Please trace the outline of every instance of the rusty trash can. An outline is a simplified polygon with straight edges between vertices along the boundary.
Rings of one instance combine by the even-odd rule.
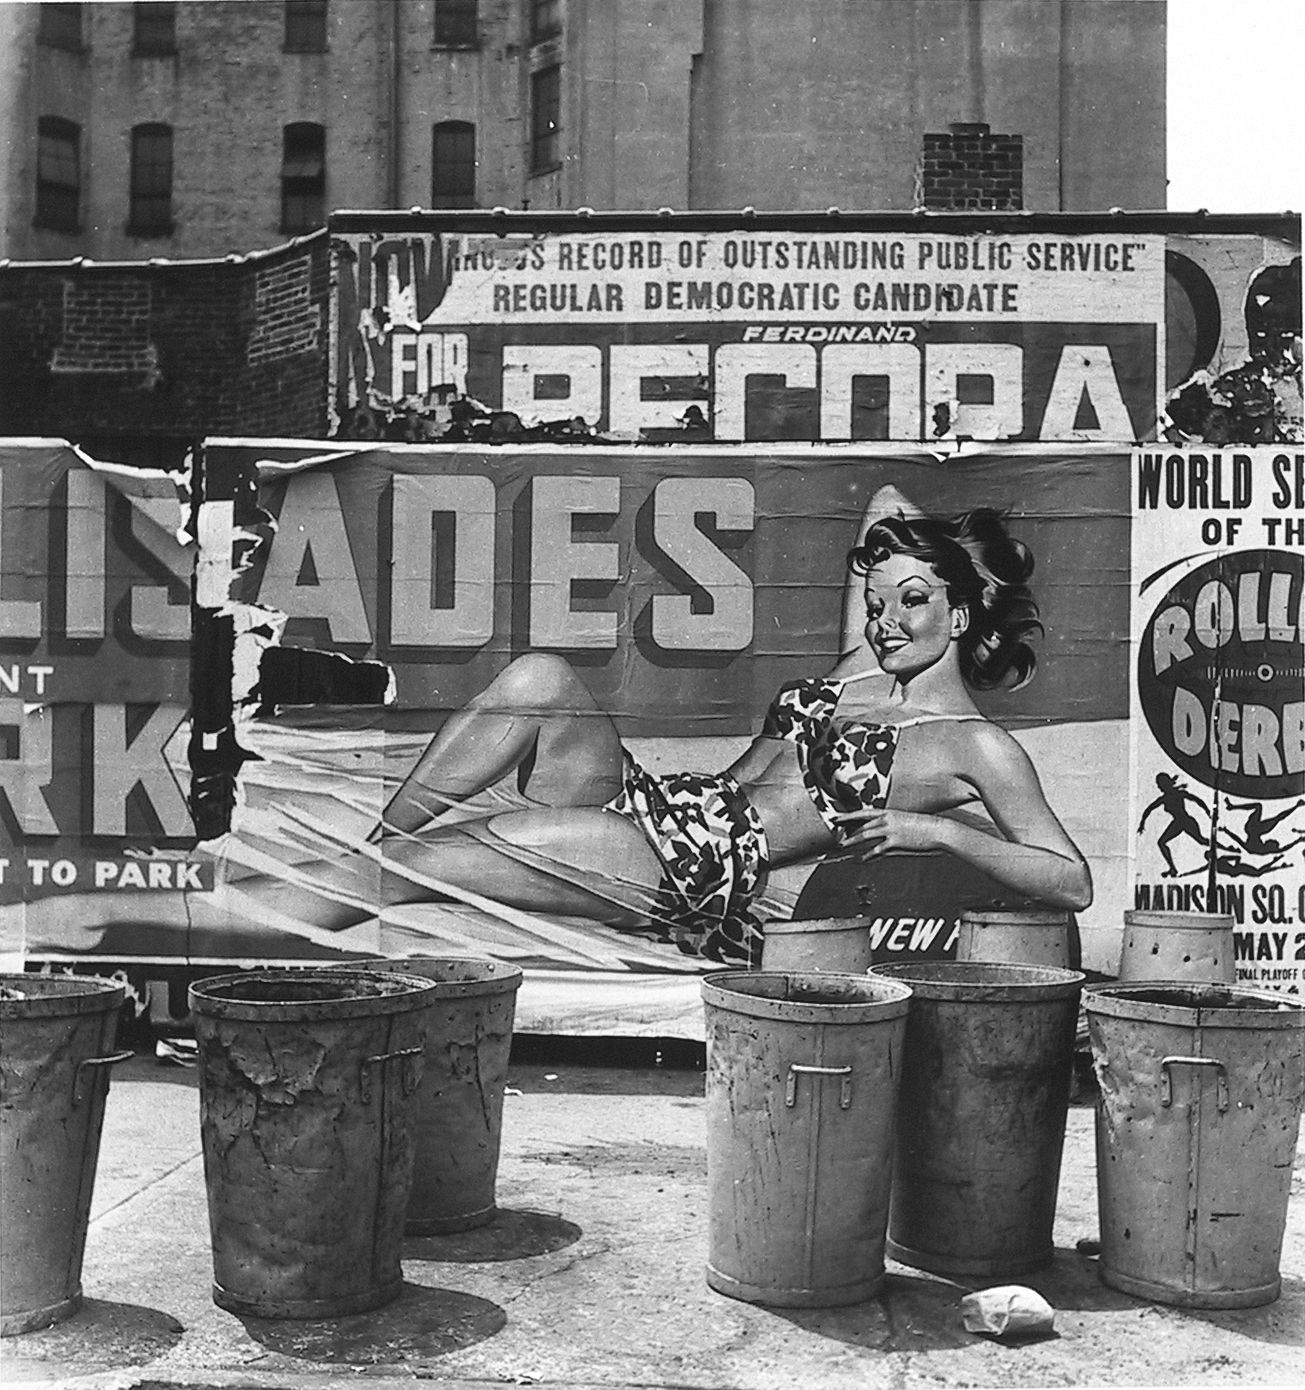
[[[327,1318],[374,1309],[396,1298],[402,1289],[400,1253],[415,1152],[414,1097],[420,1078],[425,1037],[423,1019],[436,987],[418,977],[378,972],[292,969],[234,974],[198,981],[189,993],[199,1051],[201,1132],[214,1264],[213,1301],[237,1314],[275,1318]]]
[[[1151,1301],[1192,1308],[1242,1308],[1273,1302],[1281,1292],[1279,1266],[1305,1087],[1305,1004],[1290,996],[1229,986],[1176,981],[1093,986],[1083,996],[1100,1093],[1096,1118],[1097,1177],[1101,1226],[1100,1278],[1110,1286]]]
[[[908,1265],[948,1276],[993,1278],[1019,1275],[1052,1261],[1052,1234],[1071,1082],[1078,1009],[1084,974],[1064,969],[1008,963],[925,961],[875,966],[871,973],[910,986],[888,1245],[889,1255]]]
[[[423,1075],[415,1097],[416,1153],[405,1230],[410,1237],[467,1231],[489,1223],[497,1213],[495,1192],[501,1143],[503,1107],[513,1032],[516,996],[524,977],[521,967],[487,958],[411,955],[342,964],[331,969],[370,968],[416,976],[435,985],[427,1010]]]
[[[47,1327],[72,1315],[82,1302],[81,1274],[111,1064],[130,1058],[132,1052],[112,1050],[126,987],[114,981],[91,976],[16,973],[0,975],[0,1336],[15,1335]]]

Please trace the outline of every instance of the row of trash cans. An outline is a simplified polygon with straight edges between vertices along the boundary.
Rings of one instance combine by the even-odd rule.
[[[1100,1095],[1095,1119],[1102,1278],[1106,1284],[1151,1301],[1201,1308],[1250,1307],[1275,1300],[1296,1143],[1305,1095],[1305,1009],[1296,998],[1214,982],[1178,980],[1086,985],[1081,971],[1003,962],[921,961],[872,967],[868,973],[762,971],[721,973],[706,978],[710,1286],[737,1298],[780,1306],[837,1306],[871,1297],[884,1280],[884,1257],[955,1279],[989,1281],[1017,1276],[1051,1262],[1053,1228],[1080,1004],[1085,1015]]]
[[[1146,1299],[1195,1307],[1246,1307],[1275,1299],[1295,1143],[1305,1090],[1305,1010],[1297,1000],[1220,983],[1146,981],[1085,988],[1083,973],[1058,966],[976,961],[921,961],[852,972],[806,969],[715,972],[702,980],[707,1042],[708,1285],[725,1295],[778,1306],[834,1306],[871,1298],[885,1279],[885,1257],[956,1279],[986,1281],[1019,1275],[1049,1262],[1080,1002],[1086,1014],[1100,1095],[1096,1124],[1102,1279]],[[337,968],[246,972],[198,982],[189,993],[199,1050],[202,1136],[217,1304],[242,1315],[325,1319],[379,1307],[400,1293],[402,1236],[469,1229],[493,1219],[503,1100],[520,969],[491,960],[418,957],[349,962]],[[5,1252],[4,1336],[48,1325],[75,1310],[110,1064],[123,987],[91,976],[0,975],[0,1236]]]
[[[379,1307],[400,1293],[402,1237],[468,1230],[493,1219],[504,1091],[521,968],[492,960],[414,957],[347,963],[338,968],[243,972],[200,981],[189,990],[199,1056],[201,1131],[213,1257],[213,1301],[238,1314],[278,1318],[331,1318]],[[0,975],[0,1240],[5,1254],[0,1336],[47,1327],[71,1314],[81,1302],[81,1271],[110,1065],[132,1054],[111,1050],[124,988],[89,975]]]

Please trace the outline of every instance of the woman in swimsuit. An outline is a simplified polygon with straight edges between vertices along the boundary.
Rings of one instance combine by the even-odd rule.
[[[1092,899],[1088,866],[1045,801],[1034,767],[1015,738],[980,714],[969,692],[1028,680],[1036,659],[1026,639],[1041,626],[1026,584],[1033,562],[993,510],[979,509],[953,519],[893,516],[871,524],[848,564],[864,581],[866,643],[824,676],[782,687],[756,740],[725,772],[652,775],[637,764],[571,667],[561,657],[531,653],[516,660],[437,733],[386,809],[374,838],[383,842],[382,900],[389,905],[471,894],[526,911],[578,916],[671,941],[688,953],[727,963],[758,964],[763,932],[754,908],[770,868],[850,849],[879,855],[946,850],[1020,894],[1059,907],[1082,910]],[[313,920],[343,926],[367,912],[343,904],[353,867],[338,863],[313,870],[322,895]],[[488,788],[511,810],[459,822],[454,810]],[[996,834],[940,814],[981,805]]]

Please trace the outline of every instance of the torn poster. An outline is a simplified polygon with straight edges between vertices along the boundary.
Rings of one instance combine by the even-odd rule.
[[[972,449],[947,457],[886,446],[587,450],[305,446],[254,441],[208,441],[164,532],[158,517],[172,480],[149,478],[123,491],[70,449],[5,453],[1,546],[7,683],[15,685],[3,766],[4,930],[33,960],[181,961],[200,966],[406,952],[495,955],[556,986],[544,1010],[553,1029],[609,1029],[626,996],[663,1032],[695,1027],[653,994],[742,957],[736,924],[835,915],[866,917],[881,957],[949,953],[965,906],[1018,905],[1063,888],[1057,874],[1028,877],[1026,862],[1059,857],[1095,894],[1076,914],[1088,962],[1116,951],[1128,884],[1129,455],[1103,447]],[[848,553],[876,522],[990,513],[991,544],[1012,536],[1033,559],[1035,672],[971,690],[974,713],[936,728],[916,719],[867,741],[851,727],[885,673],[839,664],[867,652],[869,578],[848,568]],[[891,812],[907,794],[916,827],[946,809],[970,858],[933,847],[877,855],[825,828],[813,790],[828,751],[816,726],[836,731]],[[991,784],[989,749],[998,749],[1006,785]],[[46,716],[75,731],[67,741],[43,733]],[[941,749],[980,757],[948,772]],[[104,495],[102,526],[81,501]],[[787,770],[757,774],[761,755]]]

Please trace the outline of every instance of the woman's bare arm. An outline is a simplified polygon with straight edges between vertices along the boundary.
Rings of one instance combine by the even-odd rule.
[[[942,815],[886,809],[849,819],[860,826],[852,843],[870,843],[874,856],[890,852],[944,850],[975,866],[1008,888],[1039,901],[1072,910],[1085,909],[1092,901],[1091,874],[1083,857],[1047,803],[1033,763],[1014,738],[994,724],[976,724],[972,747],[974,762],[964,779],[972,782],[1001,837]]]

